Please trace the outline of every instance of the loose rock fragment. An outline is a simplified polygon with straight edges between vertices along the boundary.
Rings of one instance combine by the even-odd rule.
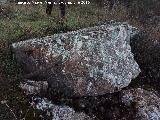
[[[54,104],[50,101],[45,98],[37,98],[34,100],[38,101],[36,105],[36,108],[45,112],[49,114],[48,115],[52,116],[52,120],[94,120],[94,117],[92,118],[85,114],[86,113],[79,112],[81,113],[76,112],[71,108],[67,106],[59,106]]]
[[[160,120],[160,99],[154,92],[150,91],[151,92],[142,89],[140,88],[136,89],[134,89],[123,91],[122,92],[122,102],[126,105],[131,107],[134,112],[136,109],[136,113],[135,118],[138,120]]]
[[[37,94],[42,92],[45,93],[47,92],[48,85],[47,81],[36,81],[28,80],[24,82],[21,82],[20,84],[20,88],[22,88],[22,91],[23,89],[26,95],[33,94]]]

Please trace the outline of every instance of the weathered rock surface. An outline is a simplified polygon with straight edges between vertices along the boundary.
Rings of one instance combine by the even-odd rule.
[[[130,106],[131,109],[132,107],[132,111],[136,111],[136,115],[134,115],[135,119],[138,120],[160,120],[160,98],[154,93],[153,92],[144,90],[140,88],[136,89],[134,89],[123,91],[122,92],[122,96],[121,96],[122,101],[126,106]]]
[[[3,4],[7,3],[7,0],[0,0],[0,5]]]
[[[138,65],[134,59],[132,52],[131,54],[130,39],[131,35],[133,36],[135,28],[131,27],[126,23],[111,23],[113,24],[102,25],[71,32],[58,34],[41,38],[32,39],[12,44],[12,49],[15,54],[16,59],[20,62],[23,63],[26,71],[31,74],[29,75],[32,79],[38,77],[43,77],[48,80],[50,87],[54,89],[59,90],[63,92],[66,91],[72,96],[90,96],[101,95],[106,93],[110,93],[121,90],[121,88],[128,86],[132,79],[136,77],[139,74],[140,70]]]
[[[52,119],[53,120],[86,120],[86,119],[90,120],[94,120],[95,118],[94,116],[90,117],[84,113],[82,112],[77,112],[73,109],[68,106],[64,106],[64,105],[62,106],[54,104],[46,98],[33,98],[35,99],[31,98],[33,99],[31,103],[35,108],[44,112],[45,112],[45,116],[46,116]],[[26,95],[35,95],[43,93],[41,92],[46,92],[46,90],[48,86],[49,85],[45,82],[47,81],[28,81],[30,80],[26,81],[20,84],[20,88],[24,91]]]
[[[51,116],[52,120],[94,120],[94,117],[92,117],[92,118],[88,116],[84,113],[80,112],[76,112],[71,108],[67,106],[59,106],[54,104],[50,101],[45,98],[37,98],[34,100],[38,101],[36,105],[36,108],[45,112],[49,115],[47,116]]]
[[[48,86],[48,82],[46,81],[39,81],[25,80],[25,82],[21,82],[19,86],[24,92],[26,95],[34,95],[38,94],[47,93]]]

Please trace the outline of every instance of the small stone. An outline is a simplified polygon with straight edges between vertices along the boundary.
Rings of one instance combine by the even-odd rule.
[[[2,104],[6,104],[8,102],[6,100],[2,100],[1,103]]]
[[[31,94],[29,95],[33,94],[37,94],[42,92],[45,93],[47,92],[48,85],[47,81],[36,81],[28,80],[24,82],[21,82],[19,87],[23,90],[24,90],[24,91],[27,95]]]

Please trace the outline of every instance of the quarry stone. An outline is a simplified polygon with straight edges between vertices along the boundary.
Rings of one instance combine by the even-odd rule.
[[[68,106],[64,106],[64,105],[62,106],[53,104],[52,102],[45,98],[35,98],[35,102],[36,101],[38,102],[35,104],[37,109],[41,110],[47,113],[47,115],[51,117],[52,120],[93,120],[95,119],[94,115],[93,117],[91,117],[82,112],[77,112],[73,109]]]
[[[19,86],[24,92],[26,95],[31,95],[42,94],[42,92],[45,93],[47,93],[48,86],[48,82],[46,81],[37,81],[29,80],[25,80],[25,82],[21,82]]]
[[[160,118],[160,99],[153,91],[149,91],[141,89],[142,88],[136,88],[138,89],[133,89],[122,91],[121,97],[122,101],[126,106],[129,106],[133,109],[130,111],[135,111],[136,115],[134,115],[136,120],[159,120]]]
[[[63,93],[67,91],[67,95],[72,96],[92,96],[101,95],[107,93],[112,93],[118,91],[127,86],[128,86],[132,79],[136,78],[140,72],[139,66],[134,59],[134,55],[131,51],[130,38],[134,36],[136,28],[131,26],[126,23],[121,23],[117,22],[117,23],[106,24],[88,28],[86,28],[75,31],[65,33],[55,34],[51,36],[48,36],[41,38],[30,39],[25,41],[21,41],[17,43],[12,43],[12,51],[16,60],[23,64],[25,72],[30,74],[29,77],[33,79],[34,78],[43,78],[47,80],[51,89],[55,89]]]
[[[6,4],[7,2],[7,0],[1,0],[0,2],[0,6],[2,4]]]

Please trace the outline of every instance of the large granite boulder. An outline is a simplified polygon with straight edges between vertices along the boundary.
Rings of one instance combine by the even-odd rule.
[[[112,93],[120,90],[124,87],[128,86],[132,79],[134,79],[140,72],[139,66],[134,59],[134,57],[131,51],[130,43],[130,39],[135,33],[135,29],[126,23],[114,23],[92,27],[66,33],[57,34],[41,38],[37,38],[19,42],[12,44],[12,50],[16,59],[23,64],[26,72],[31,73],[26,77],[34,79],[47,79],[49,84],[50,88],[63,93],[65,92],[69,95],[74,96],[90,96],[101,95],[107,93]]]
[[[152,91],[142,90],[144,89],[139,88],[137,89],[133,89],[122,91],[121,95],[121,99],[122,101],[125,105],[131,107],[130,112],[133,112],[133,110],[135,114],[133,115],[134,119],[139,120],[160,120],[160,98]]]

